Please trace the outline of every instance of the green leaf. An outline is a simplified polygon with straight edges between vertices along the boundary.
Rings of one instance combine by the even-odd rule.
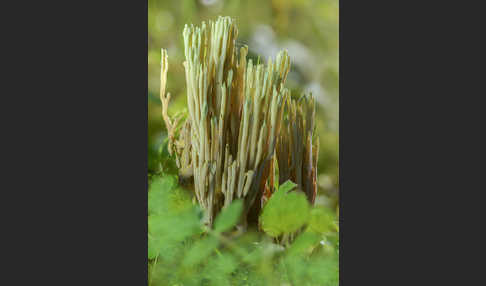
[[[222,254],[216,255],[210,258],[210,259],[203,271],[205,276],[210,280],[210,285],[218,286],[219,285],[225,286],[228,285],[232,285],[230,279],[233,272],[238,268],[239,264],[236,258],[230,253],[224,253]]]
[[[290,180],[288,180],[282,184],[279,188],[279,192],[280,191],[285,194],[292,190],[296,187],[297,187],[297,184],[296,184]]]
[[[264,231],[271,236],[276,237],[284,233],[291,233],[296,231],[308,222],[309,214],[309,205],[306,196],[301,192],[289,192],[297,186],[292,181],[288,181],[283,184],[280,187],[270,198],[263,210],[260,220]]]
[[[223,209],[221,213],[216,217],[214,230],[217,232],[222,232],[227,231],[234,227],[237,223],[240,218],[243,207],[243,204],[241,200],[236,200],[231,203],[231,205]]]
[[[148,236],[149,258],[154,257],[158,254],[162,254],[166,258],[177,252],[177,246],[186,239],[195,235],[201,233],[201,226],[196,207],[194,207],[176,214],[171,213],[167,214],[150,215],[148,218]]]
[[[208,257],[214,250],[218,245],[218,240],[211,236],[210,236],[203,239],[196,241],[192,247],[187,253],[182,263],[185,266],[193,266],[198,264]]]
[[[307,272],[307,281],[311,281],[315,283],[312,285],[339,285],[339,255],[322,255],[320,256],[313,257],[308,261],[308,265],[313,267],[308,267]]]
[[[288,255],[294,255],[309,254],[318,244],[319,246],[320,237],[318,234],[310,232],[304,232],[297,237],[291,245],[288,250]]]
[[[164,176],[155,178],[149,187],[148,198],[148,258],[152,259],[161,254],[166,258],[174,256],[178,250],[177,247],[182,241],[196,234],[201,232],[201,227],[198,208],[192,205],[191,201],[188,195],[185,191],[177,187],[176,176]]]
[[[153,214],[157,214],[166,213],[168,206],[169,192],[175,188],[177,181],[175,176],[170,176],[165,176],[154,179],[149,189],[148,196],[148,211],[149,215]]]
[[[326,233],[330,231],[335,227],[334,218],[334,214],[330,210],[319,207],[314,207],[310,212],[310,218],[308,228],[310,231],[318,233]]]

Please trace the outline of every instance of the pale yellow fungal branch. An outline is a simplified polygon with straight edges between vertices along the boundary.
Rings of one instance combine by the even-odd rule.
[[[161,49],[161,67],[160,88],[160,98],[162,106],[162,116],[164,120],[168,132],[169,144],[168,151],[172,156],[173,151],[174,133],[176,124],[170,118],[168,114],[168,105],[171,97],[169,93],[165,94],[167,81],[168,61],[168,57],[166,49]]]
[[[166,97],[165,94],[167,78],[168,66],[168,55],[166,50],[165,49],[161,49],[161,68],[160,87],[160,97],[162,101],[163,103]],[[166,119],[165,116],[164,119]]]
[[[168,113],[168,107],[171,97],[170,93],[166,93],[168,65],[168,55],[166,49],[161,49],[161,67],[160,90],[160,98],[162,106],[162,114],[168,133],[168,151],[170,155],[175,153],[177,166],[180,168],[181,174],[184,178],[188,178],[192,176],[191,162],[189,157],[190,147],[190,126],[190,122],[186,121],[183,125],[183,130],[177,135],[178,128],[181,115],[171,119]]]

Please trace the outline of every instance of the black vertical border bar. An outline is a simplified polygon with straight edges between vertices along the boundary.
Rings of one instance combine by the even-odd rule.
[[[136,1],[62,1],[24,2],[2,10],[12,17],[6,26],[8,31],[2,38],[2,43],[12,49],[4,55],[14,63],[5,63],[7,74],[3,83],[11,87],[4,97],[12,101],[1,106],[16,114],[3,120],[14,133],[2,136],[2,141],[12,141],[11,146],[1,148],[13,158],[2,155],[2,161],[10,172],[3,174],[2,181],[11,181],[8,187],[2,187],[3,195],[18,196],[13,199],[2,196],[2,211],[5,205],[12,208],[5,215],[13,228],[2,227],[2,235],[12,238],[10,243],[4,243],[12,253],[1,252],[9,266],[8,273],[17,284],[78,285],[147,285],[147,188],[148,56],[148,0]]]

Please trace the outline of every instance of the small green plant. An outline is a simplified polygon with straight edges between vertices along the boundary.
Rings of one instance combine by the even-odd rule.
[[[274,237],[277,233],[281,236],[289,235],[299,227],[300,232],[292,242],[288,241],[283,245],[275,244],[269,236],[253,231],[243,233],[231,231],[242,213],[242,200],[235,200],[216,217],[213,229],[208,229],[201,221],[202,214],[198,205],[192,204],[189,194],[177,184],[176,175],[166,175],[152,179],[149,192],[149,242],[148,247],[149,269],[149,285],[307,285],[338,285],[338,255],[337,232],[334,215],[322,208],[306,206],[308,214],[305,220],[299,219],[296,212],[287,212],[290,205],[294,206],[308,204],[304,194],[292,195],[296,192],[289,192],[296,185],[290,182],[283,184],[267,204],[261,217],[269,234]],[[286,212],[291,222],[282,224],[276,216]],[[288,202],[281,204],[275,202],[283,200]]]

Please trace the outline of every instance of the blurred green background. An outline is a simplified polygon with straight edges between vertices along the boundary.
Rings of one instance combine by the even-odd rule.
[[[303,92],[312,92],[317,101],[316,126],[316,133],[319,137],[320,144],[318,166],[318,183],[319,195],[316,203],[335,207],[337,203],[338,185],[339,121],[338,44],[339,0],[148,0],[148,112],[149,172],[157,172],[157,158],[163,141],[167,134],[161,115],[161,106],[159,97],[160,75],[160,48],[168,49],[169,65],[167,91],[173,95],[169,108],[169,114],[173,115],[186,107],[183,44],[182,33],[185,23],[199,25],[203,22],[220,16],[230,16],[235,19],[239,32],[237,46],[249,45],[249,57],[265,59],[275,56],[280,49],[287,49],[291,59],[291,68],[286,85],[292,92],[292,97],[298,97]]]

